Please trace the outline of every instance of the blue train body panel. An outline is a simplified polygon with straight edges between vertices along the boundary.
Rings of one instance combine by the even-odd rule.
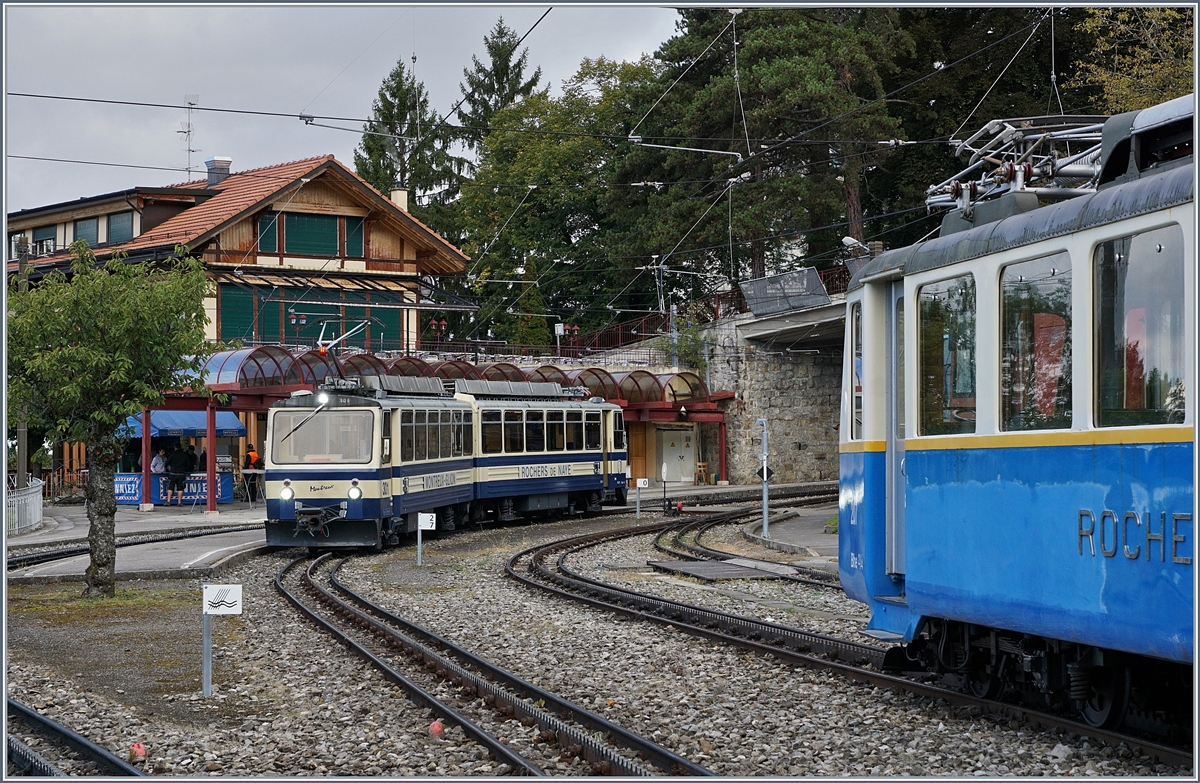
[[[881,566],[886,560],[886,536],[885,455],[881,450],[840,454],[839,513],[839,576],[846,595],[871,607],[871,620],[867,627],[868,631],[884,631],[910,640],[920,619],[901,603],[879,598],[901,598],[904,594],[904,579],[888,575]]]
[[[1192,443],[911,450],[907,451],[907,600],[915,614],[953,619],[1179,661],[1193,661],[1193,596]]]

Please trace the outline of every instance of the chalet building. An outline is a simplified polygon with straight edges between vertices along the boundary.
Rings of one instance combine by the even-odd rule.
[[[407,191],[398,190],[386,196],[330,155],[231,174],[231,158],[215,157],[206,161],[208,178],[162,188],[141,187],[8,214],[9,271],[17,271],[19,239],[28,245],[31,280],[70,265],[69,245],[79,239],[88,241],[101,261],[120,250],[132,261],[167,258],[182,244],[203,261],[217,293],[207,301],[209,339],[254,345],[313,344],[324,326],[326,336],[339,335],[365,320],[367,325],[344,343],[370,350],[410,350],[418,346],[418,310],[474,310],[472,306],[438,291],[436,276],[464,272],[468,257],[407,212]]]

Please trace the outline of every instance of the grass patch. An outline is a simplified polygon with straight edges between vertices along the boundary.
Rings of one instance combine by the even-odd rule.
[[[8,613],[21,613],[59,615],[86,615],[90,613],[115,610],[136,611],[146,609],[182,608],[193,605],[199,608],[200,594],[193,589],[185,590],[168,590],[156,588],[118,588],[114,597],[82,597],[82,587],[74,584],[66,586],[52,586],[10,585],[7,592]]]
[[[825,521],[824,526],[826,533],[838,533],[839,517],[835,515]]]

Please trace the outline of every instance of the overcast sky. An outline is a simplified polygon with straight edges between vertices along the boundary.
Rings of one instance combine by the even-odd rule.
[[[189,160],[181,130],[187,118],[182,110],[13,97],[16,92],[182,105],[186,94],[199,95],[199,106],[365,118],[380,84],[399,59],[417,55],[416,74],[430,92],[432,106],[441,116],[461,98],[459,84],[473,54],[486,62],[482,39],[500,16],[520,37],[550,6],[455,5],[295,7],[61,6],[5,7],[5,212],[11,212],[138,186],[164,186],[188,179],[185,172],[24,160],[12,156],[28,156],[183,169]],[[632,60],[652,52],[675,32],[675,10],[648,6],[587,7],[557,5],[526,39],[530,69],[541,66],[544,80],[556,93],[584,57]],[[236,171],[331,153],[350,166],[362,123],[340,123],[356,133],[305,126],[299,119],[195,112],[192,166],[203,172],[205,157],[230,156]]]

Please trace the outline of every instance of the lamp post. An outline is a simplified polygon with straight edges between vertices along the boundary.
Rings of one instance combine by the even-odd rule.
[[[440,342],[447,332],[448,327],[448,323],[445,319],[439,320],[435,315],[429,322],[430,330],[434,337],[437,345],[440,349]]]
[[[296,313],[293,309],[289,308],[289,319],[291,324],[295,331],[295,341],[298,346],[299,344],[299,331],[306,325],[307,317],[305,313]]]

